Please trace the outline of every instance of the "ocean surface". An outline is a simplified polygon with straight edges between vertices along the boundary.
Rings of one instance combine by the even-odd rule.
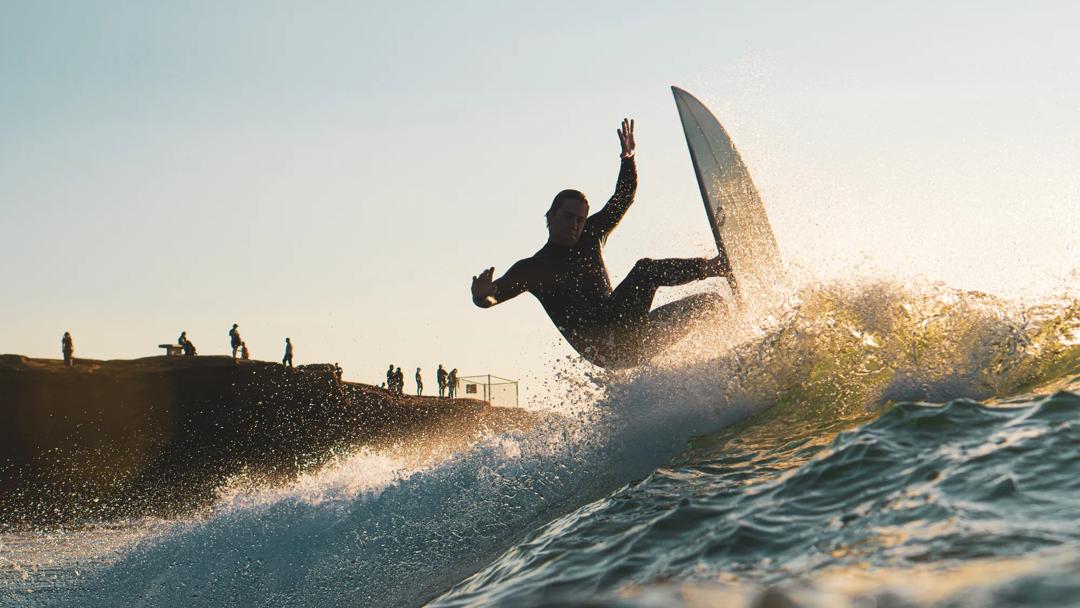
[[[8,532],[0,537],[0,604],[18,606],[815,606],[1080,606],[1080,301],[1071,295],[1019,303],[932,283],[812,284],[752,318],[709,323],[657,363],[631,373],[591,375],[572,365],[553,372],[548,399],[559,403],[547,423],[518,436],[494,436],[443,461],[415,469],[387,454],[358,452],[285,488],[223,489],[214,510],[185,520],[108,522],[70,530]]]

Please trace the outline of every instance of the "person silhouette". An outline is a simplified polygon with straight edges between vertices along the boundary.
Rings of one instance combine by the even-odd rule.
[[[458,372],[456,368],[454,368],[449,373],[447,377],[448,395],[450,399],[456,398],[458,381]]]
[[[447,385],[447,373],[442,364],[439,364],[437,371],[438,396],[441,398],[445,396]]]
[[[73,344],[73,340],[70,332],[65,331],[62,338],[62,353],[65,367],[74,367],[73,351],[74,353]]]
[[[242,341],[238,328],[238,324],[234,323],[229,331],[230,341],[232,352],[232,356],[235,360],[237,356],[237,352],[241,345]]]
[[[282,361],[282,365],[286,365],[290,368],[294,367],[293,366],[293,355],[294,351],[293,346],[289,337],[286,337],[285,342],[285,352]]]
[[[659,287],[680,285],[712,277],[724,277],[731,281],[731,271],[725,257],[699,258],[640,259],[620,284],[613,289],[603,256],[603,247],[634,201],[637,184],[633,122],[624,119],[618,133],[621,146],[621,166],[614,194],[600,211],[590,216],[588,199],[579,190],[564,190],[555,195],[547,214],[548,242],[532,256],[514,263],[501,278],[493,279],[494,267],[488,268],[473,278],[471,290],[474,305],[489,308],[526,292],[533,294],[568,343],[590,363],[609,369],[619,369],[641,365],[686,335],[698,313],[722,310],[723,298],[714,293],[698,294],[652,309],[652,301]]]

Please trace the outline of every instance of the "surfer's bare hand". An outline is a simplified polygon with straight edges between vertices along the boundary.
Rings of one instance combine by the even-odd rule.
[[[475,302],[481,302],[486,301],[494,296],[496,289],[493,280],[494,266],[483,271],[478,275],[472,277],[472,282],[471,289],[473,298]]]
[[[634,138],[634,121],[624,118],[621,128],[617,129],[617,133],[620,141],[621,149],[620,158],[629,158],[633,156],[635,152],[636,144]]]

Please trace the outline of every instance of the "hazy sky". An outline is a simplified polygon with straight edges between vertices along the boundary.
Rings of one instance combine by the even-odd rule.
[[[145,357],[186,329],[202,355],[228,352],[228,327],[238,322],[255,358],[280,359],[285,335],[296,343],[298,362],[340,361],[347,378],[378,383],[391,360],[411,375],[421,365],[433,387],[435,364],[535,381],[569,351],[531,295],[485,311],[472,307],[468,292],[470,276],[492,264],[498,273],[544,244],[543,215],[555,191],[580,188],[596,203],[610,196],[618,169],[617,125],[625,114],[637,119],[639,186],[637,202],[606,248],[609,269],[617,282],[638,257],[706,255],[713,249],[669,86],[676,83],[704,100],[727,127],[760,187],[786,262],[821,278],[880,272],[1007,294],[1074,283],[1080,260],[1080,9],[1075,3],[937,2],[554,3],[472,2],[407,4],[226,2],[6,2],[0,5],[0,285],[0,351],[57,358],[62,331],[73,331],[77,355],[95,358]]]

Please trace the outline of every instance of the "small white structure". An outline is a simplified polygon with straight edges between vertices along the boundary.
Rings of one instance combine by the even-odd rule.
[[[458,397],[470,398],[485,401],[493,406],[510,407],[518,407],[518,381],[487,374],[478,376],[463,376],[458,379]]]

